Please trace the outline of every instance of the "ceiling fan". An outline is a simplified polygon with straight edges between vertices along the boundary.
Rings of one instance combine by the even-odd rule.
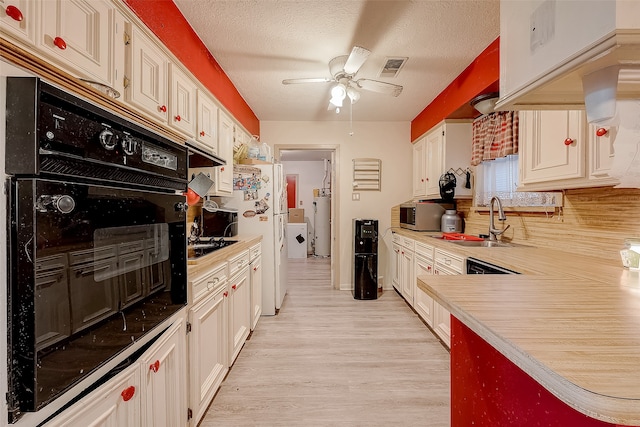
[[[348,96],[352,104],[356,102],[360,97],[359,89],[386,94],[396,97],[404,90],[402,86],[381,81],[363,78],[355,80],[355,76],[370,54],[372,52],[367,49],[359,46],[354,46],[350,54],[336,57],[329,62],[329,68],[332,78],[308,78],[286,79],[281,82],[286,85],[304,83],[328,83],[332,82],[337,83],[331,90],[331,99],[329,105],[329,109],[342,108],[342,101]]]

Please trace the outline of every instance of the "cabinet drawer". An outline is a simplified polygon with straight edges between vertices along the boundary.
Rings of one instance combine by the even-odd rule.
[[[435,260],[436,266],[442,266],[449,270],[453,270],[459,274],[464,274],[464,257],[458,256],[442,250],[436,248],[435,253]]]
[[[434,259],[433,258],[433,246],[428,245],[424,243],[416,241],[415,244],[415,251],[417,255],[420,255],[430,260]]]
[[[239,254],[229,259],[228,264],[229,262],[229,276],[233,276],[241,269],[249,264],[249,250],[245,250]]]
[[[415,247],[415,242],[413,239],[405,237],[402,237],[401,245],[407,249],[411,250],[413,251]]]
[[[393,235],[392,242],[394,243],[401,244],[402,240],[402,236],[396,233],[393,233]]]
[[[261,243],[258,243],[250,248],[249,250],[250,256],[250,261],[252,261],[261,255]]]
[[[192,302],[195,303],[205,296],[210,292],[213,292],[220,287],[226,285],[227,277],[227,267],[226,263],[222,263],[215,266],[209,271],[189,282],[190,290],[190,294],[192,298]]]

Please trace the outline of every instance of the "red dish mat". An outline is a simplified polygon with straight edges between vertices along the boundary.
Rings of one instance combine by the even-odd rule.
[[[474,236],[461,233],[457,233],[445,232],[441,234],[443,234],[443,238],[446,240],[463,240],[476,241],[480,241],[484,240],[484,239]]]

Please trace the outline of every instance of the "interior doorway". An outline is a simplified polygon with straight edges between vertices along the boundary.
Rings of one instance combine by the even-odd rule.
[[[313,191],[324,194],[330,198],[329,227],[329,252],[331,272],[331,283],[334,289],[339,289],[339,273],[340,263],[338,250],[339,246],[339,228],[337,222],[339,207],[339,145],[299,145],[277,144],[273,147],[276,160],[284,164],[285,174],[287,174],[287,163],[294,166],[294,162],[311,162],[307,168],[299,168],[295,172],[298,176],[296,187],[298,208],[305,208],[305,217],[314,216],[314,205],[310,201],[315,196],[321,194],[306,194],[312,189],[304,188],[305,170],[316,174],[314,179],[317,184],[313,186]],[[317,170],[321,163],[326,169],[326,177],[319,178]]]

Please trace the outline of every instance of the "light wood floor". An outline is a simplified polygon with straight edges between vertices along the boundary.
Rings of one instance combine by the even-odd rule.
[[[200,427],[226,426],[449,426],[449,354],[417,316],[394,291],[386,291],[376,300],[368,301],[354,300],[350,292],[333,290],[330,286],[329,258],[309,258],[305,260],[289,259],[289,290],[278,316],[262,317],[250,339],[246,343],[203,420]]]

